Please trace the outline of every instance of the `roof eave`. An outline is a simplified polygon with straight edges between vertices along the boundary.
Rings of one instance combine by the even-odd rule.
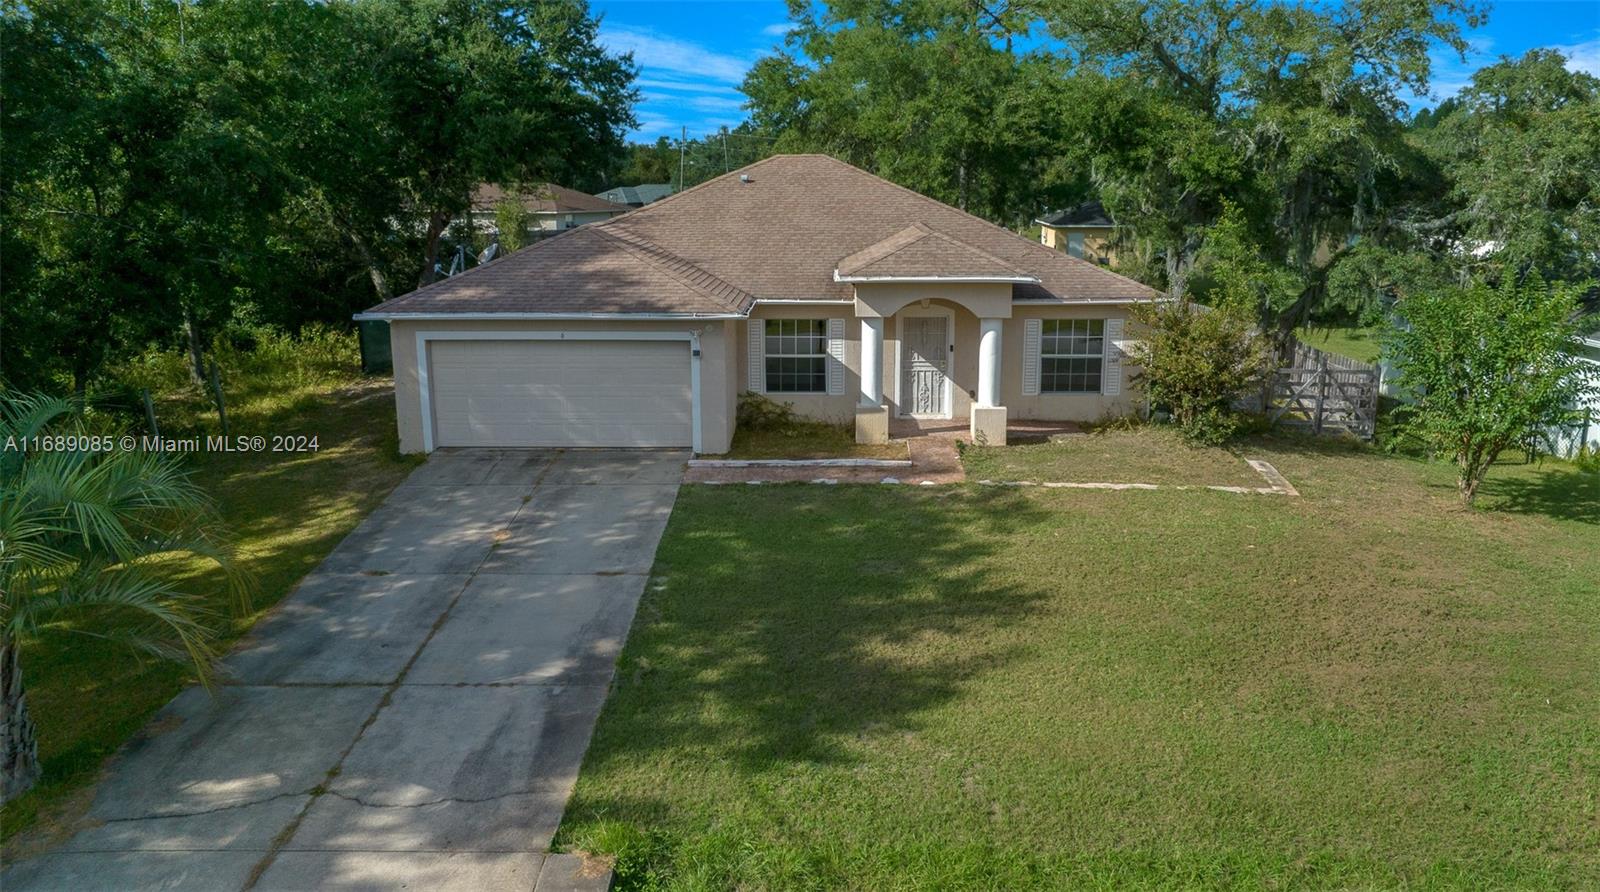
[[[1032,276],[855,276],[842,274],[836,269],[833,275],[833,280],[838,283],[859,284],[882,283],[907,283],[930,284],[949,283],[953,284],[974,283],[1017,284],[1040,284],[1041,279]]]
[[[366,312],[354,314],[352,318],[356,321],[532,321],[645,321],[722,320],[747,318],[748,313],[663,313],[659,312],[637,313],[624,312],[608,313],[549,313],[527,312],[408,312],[374,313]]]

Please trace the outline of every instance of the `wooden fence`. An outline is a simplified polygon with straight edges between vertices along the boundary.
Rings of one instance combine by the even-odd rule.
[[[1348,433],[1370,441],[1374,436],[1378,407],[1380,371],[1377,366],[1333,354],[1296,342],[1288,352],[1287,360],[1268,383],[1263,399],[1268,417],[1275,423],[1316,433]]]

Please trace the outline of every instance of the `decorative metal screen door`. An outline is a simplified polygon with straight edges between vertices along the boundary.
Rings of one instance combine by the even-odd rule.
[[[901,414],[916,417],[947,417],[946,401],[948,350],[948,318],[941,316],[906,316],[901,318],[902,334],[901,354],[902,397]]]

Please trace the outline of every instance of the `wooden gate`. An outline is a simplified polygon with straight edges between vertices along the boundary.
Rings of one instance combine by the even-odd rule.
[[[1378,406],[1380,371],[1376,366],[1326,352],[1295,342],[1290,352],[1288,364],[1276,372],[1264,395],[1268,417],[1275,423],[1316,433],[1348,433],[1370,441],[1374,436]]]

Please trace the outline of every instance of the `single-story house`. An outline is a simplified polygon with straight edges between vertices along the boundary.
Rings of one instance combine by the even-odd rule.
[[[1040,227],[1040,243],[1048,247],[1067,253],[1071,256],[1102,264],[1109,264],[1114,261],[1113,240],[1116,225],[1099,201],[1091,201],[1041,217],[1035,221]]]
[[[774,156],[621,216],[552,237],[506,257],[377,305],[356,318],[389,322],[401,451],[428,451],[445,446],[688,447],[705,454],[726,452],[734,434],[736,400],[746,391],[791,404],[801,415],[853,425],[860,442],[886,441],[892,418],[967,423],[974,438],[1002,445],[1008,419],[1089,420],[1135,411],[1124,342],[1131,305],[1158,297],[1145,286],[821,154]]]
[[[602,221],[630,211],[629,207],[553,183],[506,185],[485,183],[479,186],[472,195],[469,218],[474,228],[483,231],[494,231],[496,212],[501,203],[509,199],[517,201],[528,218],[530,230],[546,232],[562,231],[590,223]]]
[[[671,184],[662,183],[660,184],[642,184],[630,186],[619,186],[597,193],[596,197],[612,203],[638,208],[673,194],[674,190]]]

